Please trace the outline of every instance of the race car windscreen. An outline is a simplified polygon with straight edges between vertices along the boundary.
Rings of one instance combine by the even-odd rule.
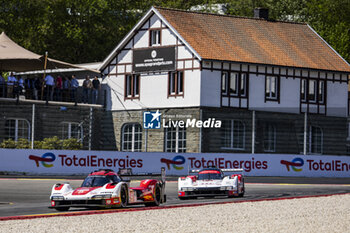
[[[218,179],[222,179],[223,176],[222,176],[221,172],[217,171],[213,170],[215,171],[203,171],[199,172],[198,176],[198,180],[205,180]]]
[[[118,183],[120,180],[121,179],[116,176],[88,176],[84,181],[81,186],[82,187],[100,187],[108,183]]]

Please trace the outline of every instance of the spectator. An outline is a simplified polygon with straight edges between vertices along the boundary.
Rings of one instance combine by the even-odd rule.
[[[55,100],[58,101],[62,101],[62,93],[63,83],[61,75],[60,77],[59,75],[56,79],[55,95]]]
[[[75,76],[76,75],[72,75],[71,82],[71,101],[77,102],[76,97],[77,90],[79,86],[79,84]]]
[[[0,72],[0,97],[1,97],[5,98],[6,96],[6,81],[5,79],[1,74]]]
[[[70,91],[71,85],[71,81],[68,79],[70,78],[64,77],[63,86],[63,101],[69,101]]]
[[[34,99],[36,100],[41,99],[42,86],[42,82],[40,78],[41,77],[36,77],[34,81]]]
[[[7,97],[9,98],[13,98],[14,96],[14,86],[17,85],[17,80],[15,76],[14,77],[12,71],[8,77],[7,84]]]
[[[53,98],[53,88],[55,84],[54,78],[50,75],[47,75],[44,80],[45,81],[46,93],[46,100],[51,100],[52,102]]]
[[[20,76],[19,75],[18,80],[17,93],[18,95],[22,95],[23,93],[24,85],[24,81],[22,77]]]
[[[87,75],[83,83],[83,103],[89,103],[90,98],[90,94],[92,86],[92,83],[89,76]]]
[[[26,78],[24,82],[25,92],[25,98],[28,99],[33,99],[34,97],[34,81],[32,77],[27,77],[29,78]]]
[[[98,95],[100,88],[100,81],[99,81],[97,76],[95,76],[92,82],[93,89],[92,90],[93,97],[92,98],[92,104],[96,104],[98,99]]]

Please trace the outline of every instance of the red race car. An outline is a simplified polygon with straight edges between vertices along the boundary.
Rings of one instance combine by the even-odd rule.
[[[59,183],[54,185],[50,196],[51,204],[49,208],[53,208],[59,211],[66,211],[71,207],[82,207],[91,208],[102,207],[106,208],[125,207],[128,205],[139,204],[143,204],[147,206],[156,206],[166,202],[165,187],[165,168],[162,168],[160,174],[148,173],[136,174],[132,174],[132,170],[128,168],[129,169],[120,169],[118,173],[116,173],[112,170],[108,169],[102,169],[90,173],[79,188],[73,189],[69,183]],[[158,176],[158,179],[143,179],[138,187],[130,187],[130,179],[127,178],[135,176],[141,176],[145,177],[150,176]]]

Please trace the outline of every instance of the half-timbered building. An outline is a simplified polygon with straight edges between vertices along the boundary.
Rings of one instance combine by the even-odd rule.
[[[107,108],[112,114],[117,149],[123,151],[196,152],[283,153],[346,154],[348,104],[348,76],[350,72],[350,65],[307,24],[269,20],[267,10],[257,9],[255,18],[238,17],[152,7],[107,57],[101,66],[101,70],[105,76],[104,82],[108,88]],[[222,120],[221,128],[190,128],[174,126],[146,130],[143,126],[143,111],[161,111],[163,120],[194,118],[202,120],[213,119]]]

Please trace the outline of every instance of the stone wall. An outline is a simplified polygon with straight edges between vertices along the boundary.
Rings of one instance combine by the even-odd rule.
[[[123,125],[127,123],[139,123],[142,127],[142,151],[157,152],[164,152],[164,129],[162,124],[161,129],[147,129],[147,150],[145,147],[145,143],[146,131],[143,127],[143,112],[147,110],[135,110],[133,111],[115,111],[112,113],[113,117],[114,128],[116,143],[118,150],[121,150],[121,144],[122,142],[121,133]],[[170,119],[175,120],[185,120],[189,117],[199,119],[200,115],[199,108],[175,108],[173,109],[152,109],[146,111],[154,111],[159,110],[160,114],[162,112],[161,121],[163,125],[163,118],[166,122]],[[199,152],[199,128],[187,128],[186,131],[186,152]]]

